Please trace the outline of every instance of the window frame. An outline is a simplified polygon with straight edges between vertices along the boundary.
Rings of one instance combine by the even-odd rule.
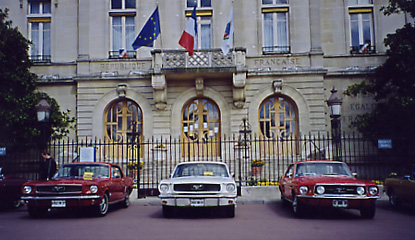
[[[202,50],[212,49],[213,40],[214,38],[213,33],[214,35],[213,28],[213,10],[211,9],[206,9],[202,10],[197,10],[196,15],[197,21],[196,19],[197,25],[197,34],[195,39],[194,40],[194,49],[201,50]],[[209,25],[209,31],[210,37],[208,38],[204,37],[203,33],[202,32],[202,26],[205,25]],[[188,9],[185,11],[186,21],[188,21],[188,19],[191,15],[193,10],[193,7],[192,9]],[[207,40],[205,39],[209,39],[208,47],[203,47],[203,43]]]
[[[374,13],[372,7],[366,7],[362,8],[348,8],[349,26],[349,38],[350,54],[371,54],[376,53],[375,42],[375,38]],[[357,22],[357,34],[359,45],[357,46],[354,45],[354,33],[353,26],[356,24],[353,22]],[[369,21],[368,25],[369,29],[370,42],[365,40],[365,22]],[[353,16],[357,16],[357,20],[352,20]],[[364,19],[364,15],[369,16],[368,19]],[[365,46],[366,42],[370,45]]]
[[[46,0],[44,1],[28,1],[27,17],[28,21],[28,39],[34,43],[29,46],[29,52],[28,50],[30,60],[36,63],[51,63],[52,44],[51,46],[52,36],[52,9],[50,0]],[[35,4],[38,5],[38,12],[32,13],[32,9]],[[35,24],[38,24],[37,36],[33,36]],[[45,12],[45,8],[46,9],[50,10]],[[48,5],[47,9],[44,7]],[[33,39],[36,37],[38,39]],[[48,25],[48,27],[45,26]]]
[[[126,0],[120,0],[122,5],[121,8],[112,8],[112,1],[109,1],[109,14],[110,20],[109,18],[110,27],[109,25],[110,30],[109,31],[110,35],[109,58],[111,59],[126,58],[131,59],[136,58],[136,51],[133,50],[132,44],[134,41],[136,34],[136,8],[125,8]],[[114,35],[114,22],[115,18],[121,18],[121,23],[117,26],[121,26],[121,34],[120,32],[121,37],[120,42],[121,40],[121,45],[118,49],[114,49],[115,40]],[[131,24],[128,23],[128,18],[133,18],[133,23]],[[121,50],[125,50],[125,55],[121,55]],[[135,1],[135,6],[137,6],[137,1]],[[128,31],[128,28],[132,28],[132,30]]]
[[[276,7],[274,8],[262,8],[262,52],[264,55],[269,54],[287,54],[291,52],[290,41],[289,18],[289,7]],[[279,15],[285,14],[285,27],[284,31],[286,35],[285,39],[281,39],[279,27],[281,26],[279,16]],[[268,32],[267,30],[266,32],[267,22],[272,22],[271,26],[272,28],[272,45],[268,47],[268,39],[266,35]],[[271,14],[273,20],[269,21],[266,20],[266,16],[270,14]],[[286,45],[282,46],[278,45],[280,40],[285,41]]]
[[[191,1],[191,2],[195,2],[196,1],[196,8],[211,8],[212,6],[212,2],[211,0],[190,0]],[[186,0],[186,8],[194,8],[194,4],[189,5],[189,1],[189,0],[188,0]],[[202,6],[202,2],[205,2],[203,1],[208,1],[210,2],[210,6]]]

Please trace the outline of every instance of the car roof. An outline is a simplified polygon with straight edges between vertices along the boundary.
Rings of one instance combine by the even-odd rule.
[[[345,162],[334,160],[305,160],[303,161],[299,161],[292,164],[307,163],[343,163]]]
[[[66,163],[63,165],[102,165],[115,166],[119,166],[116,164],[104,162],[72,162],[70,163]]]
[[[226,163],[214,161],[191,161],[189,162],[182,162],[177,164],[177,166],[187,164],[215,164],[226,165]]]

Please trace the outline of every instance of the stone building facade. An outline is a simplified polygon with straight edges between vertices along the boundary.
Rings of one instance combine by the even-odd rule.
[[[28,54],[35,63],[31,70],[39,76],[39,90],[46,92],[57,100],[63,110],[69,108],[77,120],[77,130],[71,133],[71,137],[107,139],[114,141],[125,138],[135,126],[143,138],[170,136],[198,140],[238,134],[243,118],[247,119],[254,134],[265,138],[297,136],[306,134],[330,131],[330,119],[326,102],[334,85],[338,90],[338,94],[343,98],[342,121],[343,131],[352,132],[348,126],[357,114],[370,110],[374,104],[370,98],[362,96],[354,98],[343,96],[342,92],[350,85],[364,80],[367,73],[384,62],[386,50],[383,41],[387,34],[414,20],[402,15],[383,16],[380,7],[388,4],[387,0],[166,0],[99,0],[2,0],[0,8],[9,8],[9,17],[25,37],[33,42]],[[158,4],[160,17],[161,33],[154,43],[154,48],[142,47],[135,51],[130,46]],[[197,23],[198,31],[195,54],[191,57],[178,43],[194,4],[197,4]],[[234,39],[232,51],[224,57],[220,49],[227,20],[232,6],[234,13]]]

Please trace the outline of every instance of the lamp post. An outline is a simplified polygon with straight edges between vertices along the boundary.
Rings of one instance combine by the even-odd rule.
[[[342,152],[341,145],[341,111],[342,99],[337,95],[337,91],[333,85],[333,89],[331,90],[331,94],[327,102],[328,108],[329,106],[331,121],[331,131],[333,146],[333,148],[335,160],[339,160],[341,157]]]
[[[37,120],[39,124],[41,127],[41,138],[42,136],[41,143],[41,150],[45,149],[47,145],[47,138],[48,126],[50,118],[51,111],[52,109],[48,102],[47,103],[46,98],[44,95],[39,102],[35,107],[35,108],[37,115]]]

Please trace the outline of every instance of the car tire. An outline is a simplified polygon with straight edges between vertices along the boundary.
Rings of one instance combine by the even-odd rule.
[[[45,215],[48,211],[48,209],[46,208],[42,208],[32,207],[28,206],[28,212],[31,217],[35,218],[39,218],[45,216]]]
[[[172,218],[174,215],[174,207],[170,206],[163,205],[162,208],[163,217],[166,218]]]
[[[395,190],[390,190],[388,196],[389,194],[389,203],[391,207],[396,208],[400,207],[401,205],[401,203],[399,199],[394,191]]]
[[[304,213],[304,208],[303,204],[300,204],[302,203],[298,201],[298,197],[295,195],[293,195],[292,210],[293,212],[295,217],[302,217]]]
[[[126,193],[126,195],[122,203],[122,207],[124,208],[128,208],[130,204],[130,194],[128,190]]]
[[[102,198],[101,203],[97,206],[96,207],[96,215],[102,217],[103,217],[107,214],[109,206],[109,201],[108,196],[109,195],[105,194],[104,195]]]
[[[364,208],[360,209],[360,214],[363,218],[368,219],[373,219],[375,215],[376,211],[376,207],[375,204],[372,204],[372,205],[366,208]]]
[[[235,205],[228,205],[230,206],[225,206],[223,210],[224,210],[224,216],[227,218],[234,218],[235,216]]]

